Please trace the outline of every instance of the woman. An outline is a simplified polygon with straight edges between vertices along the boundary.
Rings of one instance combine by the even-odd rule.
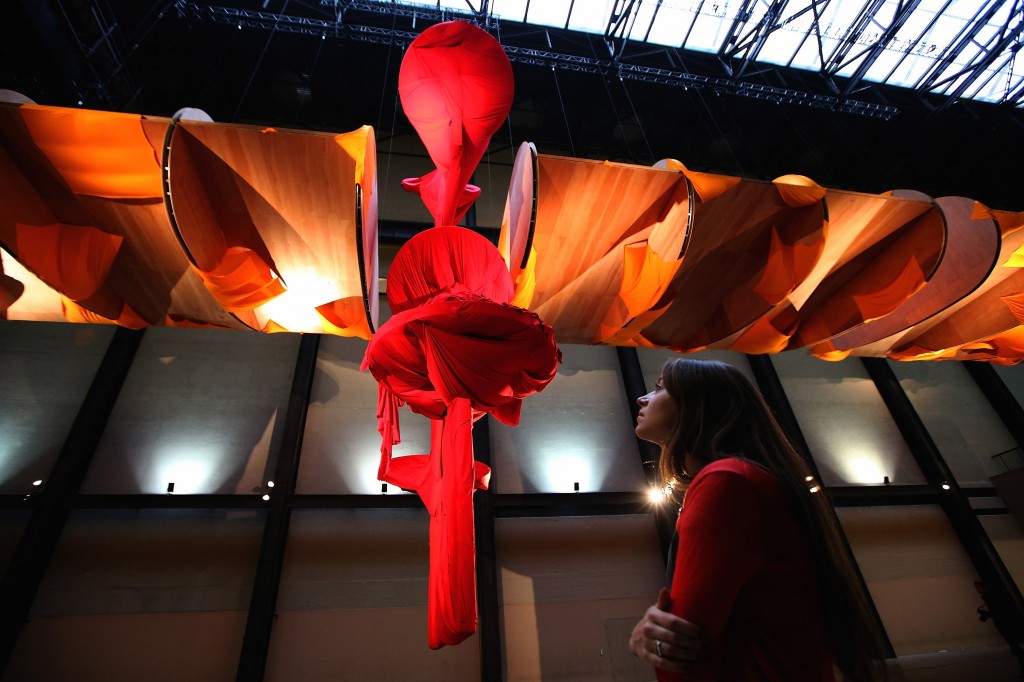
[[[637,437],[661,445],[660,469],[663,481],[689,483],[677,526],[677,548],[670,559],[671,591],[664,590],[636,627],[630,639],[631,652],[656,667],[659,680],[777,680],[781,682],[833,682],[838,667],[846,682],[860,682],[886,676],[879,663],[884,656],[876,627],[847,556],[832,510],[805,463],[785,437],[763,399],[741,372],[721,362],[679,358],[668,361],[654,391],[638,399]]]

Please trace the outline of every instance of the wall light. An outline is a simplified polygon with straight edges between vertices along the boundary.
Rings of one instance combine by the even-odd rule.
[[[268,488],[272,488],[276,485],[275,484],[273,480],[268,480],[266,485],[267,485]]]
[[[41,486],[43,482],[42,479],[40,479],[35,481],[31,484],[36,487],[37,487]]]
[[[262,495],[262,499],[265,501],[267,501],[270,499],[270,495],[265,493],[265,494]]]
[[[943,490],[950,490],[950,485],[947,483],[943,483],[941,486]]]

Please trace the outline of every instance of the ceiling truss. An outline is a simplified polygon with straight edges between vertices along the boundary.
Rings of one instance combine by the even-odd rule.
[[[621,58],[621,49],[609,59],[600,59],[555,51],[518,46],[502,40],[509,61],[569,71],[599,74],[610,77],[677,87],[707,90],[712,92],[835,111],[888,120],[900,112],[895,106],[733,79],[699,75],[680,70],[655,67],[629,62]],[[501,24],[497,18],[484,16],[478,12],[455,12],[451,10],[408,6],[397,3],[382,5],[378,3],[335,0],[321,0],[334,10],[330,17],[316,18],[210,5],[186,0],[177,0],[175,6],[180,15],[195,19],[230,25],[303,34],[321,38],[346,38],[363,42],[390,44],[409,44],[419,32],[370,25],[356,21],[350,11],[355,10],[383,13],[394,11],[407,18],[422,18],[429,21],[465,20],[480,24],[486,20],[501,39]],[[618,25],[633,24],[635,8],[620,0],[621,14]],[[610,25],[609,30],[614,37],[624,30]]]

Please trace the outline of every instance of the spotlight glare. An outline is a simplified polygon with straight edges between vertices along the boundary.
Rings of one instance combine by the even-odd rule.
[[[270,495],[268,494],[263,494],[262,497],[263,500],[266,501],[270,499]]]
[[[37,487],[42,485],[43,482],[40,478],[39,480],[35,480],[32,484],[32,485]]]

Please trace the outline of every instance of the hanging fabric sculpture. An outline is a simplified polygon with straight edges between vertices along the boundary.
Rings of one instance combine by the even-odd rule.
[[[491,470],[473,458],[472,422],[487,413],[510,426],[518,423],[522,398],[542,389],[554,378],[560,358],[551,328],[535,314],[510,304],[514,288],[507,266],[495,246],[475,232],[455,225],[480,192],[468,182],[490,139],[509,113],[513,94],[512,69],[499,43],[482,30],[464,22],[448,22],[428,28],[410,45],[400,69],[399,94],[405,111],[424,143],[437,168],[420,179],[404,180],[403,187],[420,195],[436,224],[408,241],[396,255],[389,272],[387,296],[393,315],[370,341],[363,363],[379,383],[378,426],[382,439],[379,479],[418,493],[430,514],[430,563],[428,621],[428,641],[430,648],[458,644],[477,630],[474,524],[472,498],[475,489],[486,489]],[[392,446],[400,440],[398,410],[403,404],[432,420],[430,453],[392,458]]]

